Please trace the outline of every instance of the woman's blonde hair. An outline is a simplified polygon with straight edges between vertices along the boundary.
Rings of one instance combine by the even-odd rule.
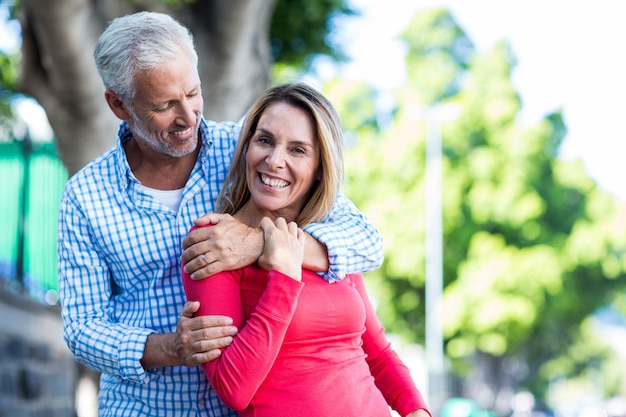
[[[266,109],[272,104],[282,102],[303,110],[310,116],[314,126],[314,133],[319,143],[320,155],[320,179],[315,183],[310,191],[308,200],[295,221],[301,227],[321,220],[329,213],[343,182],[343,138],[340,120],[332,104],[318,91],[304,83],[282,85],[270,88],[255,102],[245,119],[231,165],[222,190],[217,201],[218,212],[234,214],[248,201],[251,195],[247,186],[245,156],[250,141],[256,130],[259,120]]]

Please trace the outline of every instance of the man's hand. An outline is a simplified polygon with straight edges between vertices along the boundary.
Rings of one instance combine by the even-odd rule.
[[[195,301],[186,303],[177,324],[176,332],[164,334],[152,334],[148,337],[141,362],[145,370],[167,366],[181,366],[193,367],[217,358],[221,353],[220,349],[229,346],[237,332],[236,327],[232,326],[232,319],[224,316],[206,316],[194,317],[200,306],[199,302]]]
[[[263,251],[263,234],[261,230],[249,227],[227,214],[210,213],[194,221],[195,226],[205,226],[212,223],[213,227],[201,227],[191,231],[183,240],[183,253],[181,258],[185,266],[184,271],[194,279],[201,279],[218,272],[237,269],[255,263]]]

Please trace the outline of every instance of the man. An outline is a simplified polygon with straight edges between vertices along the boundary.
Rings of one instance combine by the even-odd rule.
[[[193,40],[187,30],[167,15],[144,12],[113,20],[99,39],[93,56],[106,89],[105,98],[113,113],[122,120],[116,146],[90,163],[69,181],[63,195],[59,220],[59,276],[65,340],[78,361],[100,372],[99,416],[226,416],[235,414],[220,402],[199,365],[217,357],[237,332],[229,317],[194,317],[199,303],[186,303],[181,280],[181,244],[194,219],[211,212],[229,167],[240,127],[234,123],[213,123],[202,118],[203,103]],[[321,272],[330,280],[340,279],[344,270],[365,271],[378,266],[382,260],[381,239],[373,227],[344,196],[338,200],[328,221],[306,229],[317,239],[307,238],[307,257],[315,258],[309,266]],[[208,242],[196,237],[187,246],[191,267],[202,275],[255,262],[262,251],[262,232],[239,224],[230,216],[212,214],[202,220],[216,222],[215,233]]]

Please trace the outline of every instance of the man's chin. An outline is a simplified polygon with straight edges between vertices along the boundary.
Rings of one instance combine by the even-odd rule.
[[[192,147],[186,148],[181,149],[181,148],[174,149],[170,149],[170,153],[169,151],[170,156],[177,157],[181,157],[186,156],[193,153],[196,149],[196,145]]]

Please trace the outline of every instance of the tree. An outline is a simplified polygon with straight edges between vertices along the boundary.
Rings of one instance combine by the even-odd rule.
[[[15,89],[15,84],[17,75],[15,69],[15,63],[16,59],[15,54],[0,52],[0,132],[10,131],[13,117],[11,106],[12,100],[19,94]],[[9,135],[7,133],[1,136],[4,137]]]
[[[107,107],[103,97],[104,89],[95,69],[92,54],[97,38],[111,19],[117,16],[142,10],[151,10],[167,12],[189,28],[194,36],[200,59],[199,68],[202,81],[206,115],[213,120],[236,120],[241,117],[252,102],[269,85],[272,60],[270,44],[270,24],[273,29],[272,43],[274,56],[287,59],[294,64],[303,63],[310,54],[319,53],[341,54],[330,43],[320,50],[332,20],[337,15],[353,13],[343,0],[322,0],[312,3],[305,0],[272,0],[258,1],[236,0],[212,0],[200,1],[178,0],[127,1],[119,0],[68,0],[51,2],[47,0],[21,0],[16,10],[22,29],[22,57],[19,70],[18,89],[35,98],[44,108],[55,134],[61,156],[71,175],[99,153],[111,147],[118,122]],[[275,9],[283,16],[290,12],[290,25],[285,27],[283,19],[271,21]],[[323,28],[323,31],[296,31],[303,19],[307,19],[307,27]],[[314,14],[302,14],[305,8]]]
[[[425,233],[425,127],[430,109],[449,102],[461,109],[457,119],[443,124],[444,318],[446,352],[457,376],[472,380],[462,394],[472,396],[481,391],[492,392],[492,403],[480,405],[497,409],[496,398],[523,387],[539,394],[545,393],[550,376],[573,376],[591,359],[597,358],[599,349],[588,349],[587,354],[569,355],[571,346],[580,346],[581,325],[601,307],[613,303],[626,288],[625,274],[624,217],[611,197],[597,188],[578,162],[561,162],[557,151],[567,131],[559,110],[549,114],[536,126],[523,126],[516,120],[522,104],[510,80],[516,59],[507,42],[501,42],[486,54],[478,54],[471,42],[447,10],[430,10],[419,13],[401,37],[407,44],[407,83],[397,90],[393,125],[380,133],[368,126],[359,132],[359,142],[348,154],[348,193],[383,232],[386,250],[383,268],[368,275],[368,283],[377,289],[379,312],[389,329],[415,342],[424,341]],[[340,93],[357,103],[373,93],[356,86],[351,93]]]

